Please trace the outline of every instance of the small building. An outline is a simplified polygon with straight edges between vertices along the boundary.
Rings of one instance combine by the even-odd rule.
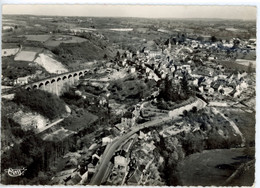
[[[205,87],[204,90],[205,91],[209,94],[212,95],[214,94],[214,89],[211,87]]]
[[[231,87],[224,87],[220,86],[218,89],[218,91],[224,95],[226,95],[226,96],[233,92],[235,90]]]
[[[191,71],[191,66],[187,64],[186,65],[182,65],[178,67],[182,70],[183,70],[187,71],[190,75]]]
[[[91,163],[89,164],[88,165],[88,173],[95,173],[96,170],[94,165]]]
[[[198,79],[197,78],[192,81],[192,82],[194,86],[198,86]]]
[[[102,137],[102,146],[104,146],[112,142],[112,138],[108,137],[104,137],[103,139]]]
[[[115,168],[122,167],[126,167],[128,164],[127,159],[125,157],[121,156],[116,156],[115,159],[115,163],[114,161]]]
[[[157,59],[161,57],[162,53],[161,51],[153,50],[152,49],[149,53],[149,58],[156,58]]]
[[[28,84],[28,81],[30,77],[28,76],[24,76],[26,77],[20,77],[16,79],[16,84],[19,85],[23,85]]]
[[[136,119],[132,113],[128,111],[125,113],[124,114],[121,119],[121,123],[125,126],[131,127],[134,126]]]
[[[131,67],[130,70],[131,73],[135,73],[136,72],[136,68],[135,67]]]

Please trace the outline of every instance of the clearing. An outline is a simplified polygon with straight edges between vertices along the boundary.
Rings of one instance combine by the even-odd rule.
[[[60,74],[63,73],[68,72],[68,68],[67,70],[66,68],[63,64],[59,62],[54,59],[53,58],[52,54],[50,54],[40,53],[36,59],[35,58],[35,62],[44,68],[50,73]]]

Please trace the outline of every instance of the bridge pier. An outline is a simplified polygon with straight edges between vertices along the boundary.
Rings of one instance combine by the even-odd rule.
[[[51,84],[48,80],[45,84],[45,91],[50,92],[51,92]]]

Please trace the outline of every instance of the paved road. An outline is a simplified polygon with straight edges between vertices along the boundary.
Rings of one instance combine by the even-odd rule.
[[[114,153],[119,146],[127,139],[135,133],[142,129],[149,127],[164,125],[165,123],[170,121],[178,117],[182,112],[178,109],[171,114],[175,114],[170,117],[169,116],[161,118],[141,124],[138,125],[138,127],[134,127],[131,131],[120,137],[115,139],[105,151],[102,156],[101,162],[96,172],[91,180],[90,185],[100,185],[108,167],[110,161]],[[198,103],[196,103],[199,107],[203,107],[205,106],[205,102],[200,99],[197,99]],[[186,105],[187,109],[190,109],[191,104],[187,104],[189,105]],[[184,109],[186,108],[181,107]]]
[[[99,185],[103,182],[102,181],[104,174],[105,176],[106,168],[108,168],[109,161],[110,161],[113,155],[116,150],[124,141],[135,133],[142,129],[146,127],[150,127],[159,125],[160,124],[158,123],[163,124],[167,121],[171,120],[173,118],[169,117],[165,117],[165,118],[154,120],[140,125],[132,130],[126,134],[121,136],[121,137],[113,141],[109,148],[109,150],[105,151],[103,155],[102,156],[102,160],[101,162],[98,170],[91,180],[90,185]]]

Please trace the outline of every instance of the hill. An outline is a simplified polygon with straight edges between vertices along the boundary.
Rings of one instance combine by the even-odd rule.
[[[104,38],[102,36],[98,37],[97,35],[89,33],[84,33],[79,36],[86,39],[86,41],[79,43],[62,43],[58,46],[50,49],[56,56],[58,60],[69,67],[74,63],[77,62],[81,62],[83,63],[87,61],[97,60],[101,60],[105,58],[110,58],[115,56],[116,54],[116,50],[112,47],[110,45],[108,41]]]

